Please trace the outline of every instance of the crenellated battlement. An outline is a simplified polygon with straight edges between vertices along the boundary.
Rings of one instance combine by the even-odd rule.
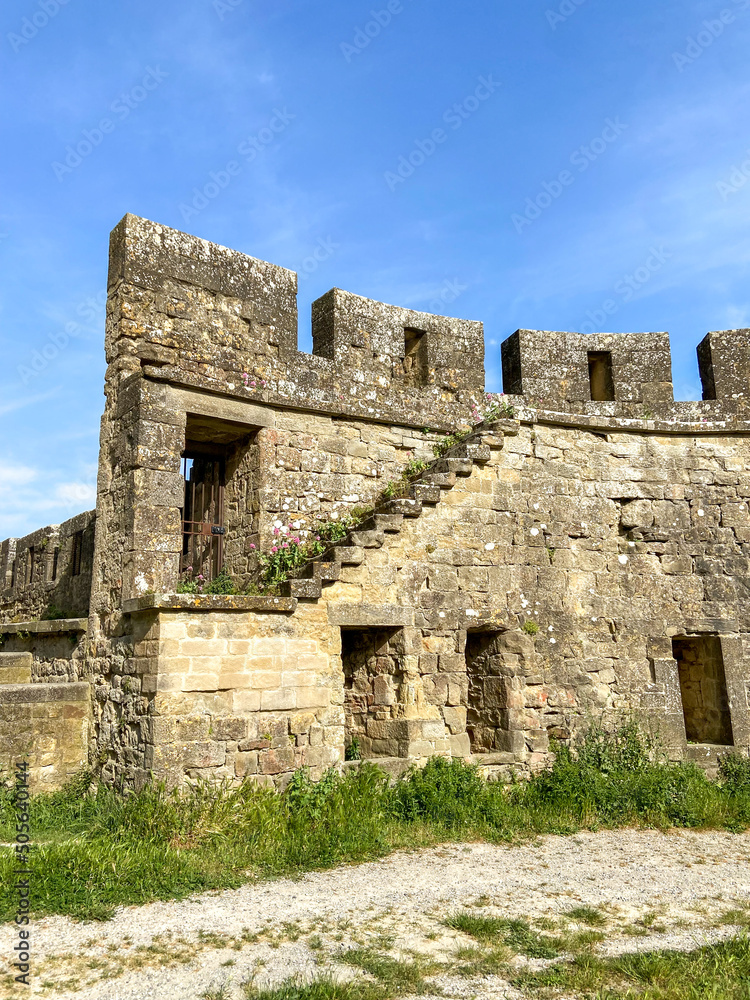
[[[297,350],[297,276],[294,272],[127,214],[111,234],[108,325],[106,343],[110,377],[121,378],[146,367],[163,368],[165,377],[178,382],[181,369],[193,385],[197,375],[209,389],[268,389],[275,394],[305,396],[317,406],[346,399],[351,404],[351,385],[364,387],[369,413],[414,410],[416,422],[424,422],[429,410],[439,421],[442,407],[457,402],[463,393],[480,393],[484,390],[483,324],[394,307],[334,288],[312,305],[313,358]]]
[[[312,304],[312,356],[298,351],[297,275],[290,270],[128,214],[111,234],[107,342],[108,382],[142,371],[171,382],[280,403],[292,401],[319,410],[389,420],[397,415],[411,423],[443,426],[463,420],[484,391],[484,336],[482,323],[430,314],[381,303],[334,287]],[[650,413],[668,419],[695,419],[684,404],[674,402],[668,333],[578,333],[519,329],[502,343],[503,392],[534,406],[574,413],[632,417]],[[716,419],[744,417],[750,390],[750,330],[709,332],[697,349],[705,405],[700,411]]]
[[[669,338],[668,333],[611,333],[585,334],[521,329],[502,343],[503,382],[506,394],[521,397],[532,406],[575,413],[633,417],[647,413],[664,419],[691,420],[699,413],[714,419],[746,418],[750,389],[750,329],[708,333],[697,349],[704,406],[674,401]]]

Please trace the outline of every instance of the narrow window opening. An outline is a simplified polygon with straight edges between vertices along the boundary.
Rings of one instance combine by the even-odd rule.
[[[225,464],[223,458],[207,449],[207,453],[185,452],[182,461],[182,471],[185,484],[183,511],[183,546],[181,569],[191,580],[201,583],[215,579],[222,570],[224,562],[224,506]]]
[[[54,549],[53,556],[51,574],[51,578],[53,582],[57,579],[59,556],[59,547],[56,546]]]
[[[468,679],[467,727],[472,753],[486,753],[506,750],[508,746],[507,734],[510,728],[510,710],[512,703],[513,678],[504,661],[501,632],[468,632],[466,646],[466,663]]]
[[[79,531],[74,534],[72,538],[71,567],[71,576],[79,576],[81,573],[82,565],[83,531]]]
[[[409,328],[405,328],[404,334],[405,338],[404,347],[404,381],[407,386],[420,387],[428,384],[427,346],[426,335],[424,331]]]
[[[673,657],[677,661],[686,734],[688,742],[726,746],[734,745],[724,665],[719,636],[706,636],[680,637],[673,639]]]
[[[607,352],[588,352],[588,362],[590,389],[590,396],[592,401],[614,401],[615,397],[611,353]]]
[[[26,576],[26,584],[31,584],[34,579],[34,574],[35,556],[34,547],[31,545],[27,551]]]
[[[342,629],[342,662],[344,679],[345,738],[348,752],[353,746],[363,758],[390,756],[402,756],[400,742],[398,702],[403,679],[402,667],[403,635],[401,629],[385,628]]]

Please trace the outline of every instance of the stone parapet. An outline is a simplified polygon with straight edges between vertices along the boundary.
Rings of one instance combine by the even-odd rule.
[[[30,787],[32,792],[54,790],[87,764],[91,721],[91,692],[89,683],[37,684],[0,684],[0,771],[12,772],[17,762],[28,756],[30,764]]]

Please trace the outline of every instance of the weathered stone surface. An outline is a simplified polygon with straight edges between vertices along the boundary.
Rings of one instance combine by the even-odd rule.
[[[472,756],[490,777],[542,767],[552,740],[574,740],[593,716],[612,722],[633,712],[660,730],[674,758],[691,756],[714,768],[718,746],[750,746],[750,423],[750,331],[711,332],[698,349],[705,400],[673,403],[667,334],[575,334],[520,330],[502,345],[507,404],[517,412],[478,428],[435,459],[442,433],[469,431],[484,400],[482,324],[426,315],[333,290],[313,305],[313,356],[297,352],[296,277],[292,272],[128,215],[113,233],[106,335],[107,373],[96,512],[0,545],[0,714],[10,749],[34,739],[40,774],[66,774],[74,760],[107,758],[103,777],[139,785],[151,773],[173,785],[199,776],[283,785],[294,768],[339,766],[355,740],[363,757],[403,762],[437,755]],[[181,577],[201,588],[224,567],[242,590],[257,584],[261,556],[357,509],[362,520],[329,536],[341,539],[284,586],[292,597],[175,593]],[[415,458],[428,466],[396,499],[384,501],[383,492]],[[62,718],[76,719],[76,736],[55,737],[51,728]],[[82,680],[90,725],[78,716],[84,701],[65,701]]]

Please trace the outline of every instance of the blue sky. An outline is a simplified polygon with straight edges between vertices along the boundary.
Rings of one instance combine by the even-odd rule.
[[[300,271],[300,348],[310,350],[310,303],[333,285],[391,303],[485,321],[489,389],[501,389],[499,343],[517,328],[671,332],[676,397],[700,398],[694,347],[708,330],[750,326],[750,58],[750,1],[475,0],[471,5],[439,0],[326,0],[130,0],[126,5],[77,0],[19,0],[2,8],[3,147],[0,210],[0,339],[0,537],[21,534],[93,506],[104,366],[103,329],[108,233],[127,211]]]

